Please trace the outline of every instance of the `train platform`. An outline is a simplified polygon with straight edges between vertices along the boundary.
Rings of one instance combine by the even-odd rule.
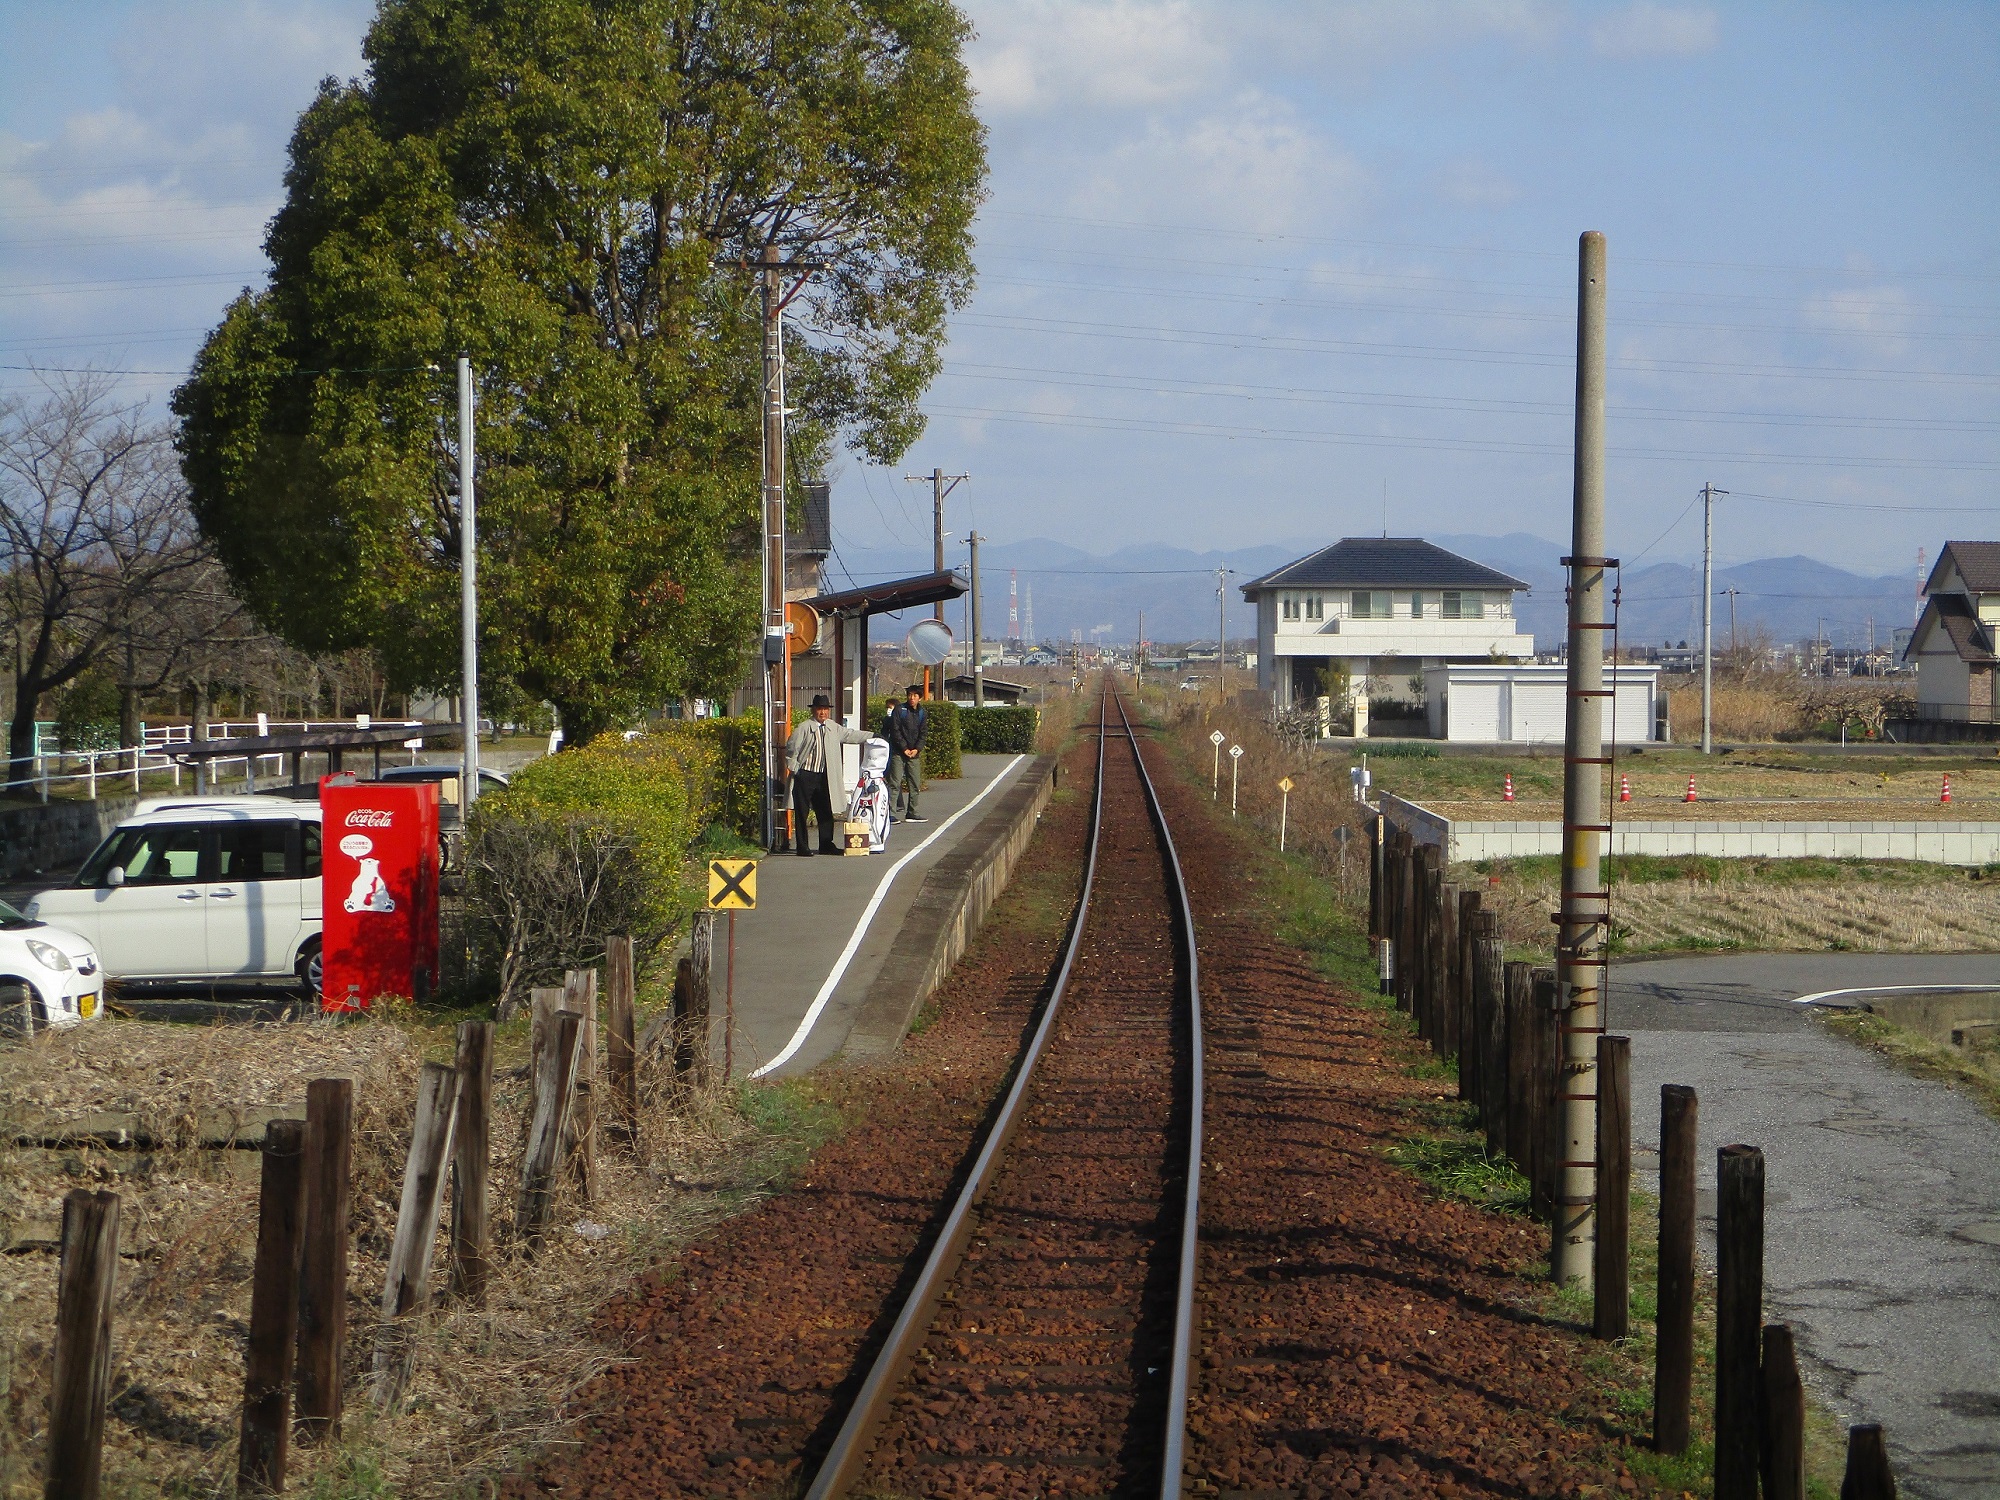
[[[871,1055],[891,1050],[914,1012],[976,927],[1044,805],[1053,772],[1052,757],[966,754],[960,779],[928,782],[919,804],[927,822],[894,824],[884,852],[865,857],[770,855],[759,861],[756,911],[738,914],[735,925],[733,987],[733,1068],[735,1076],[797,1076],[843,1052]],[[711,1058],[723,1058],[726,924],[718,926]]]

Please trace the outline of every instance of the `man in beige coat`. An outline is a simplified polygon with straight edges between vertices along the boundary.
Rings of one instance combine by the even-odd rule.
[[[830,700],[823,693],[812,698],[810,718],[791,732],[786,751],[796,855],[809,856],[815,852],[808,842],[807,819],[809,813],[819,820],[819,853],[841,853],[832,807],[830,779],[837,769],[839,748],[844,743],[864,743],[870,736],[832,721]]]

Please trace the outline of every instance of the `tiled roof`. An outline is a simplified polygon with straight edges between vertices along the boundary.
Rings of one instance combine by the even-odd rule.
[[[1955,540],[1946,543],[1926,585],[1927,589],[1936,581],[1948,561],[1953,564],[1968,588],[1977,593],[2000,592],[2000,542]]]
[[[1527,583],[1418,538],[1346,538],[1241,586],[1246,599],[1257,591],[1275,587],[1465,588],[1500,590],[1525,590]]]

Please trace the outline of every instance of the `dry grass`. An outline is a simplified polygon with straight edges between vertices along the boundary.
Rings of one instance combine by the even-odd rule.
[[[1738,743],[1760,743],[1816,737],[1837,738],[1843,720],[1851,739],[1878,738],[1885,717],[1906,717],[1914,714],[1914,683],[1908,679],[1830,678],[1803,677],[1796,673],[1735,668],[1718,663],[1711,690],[1711,723],[1714,739]],[[1672,735],[1678,741],[1700,740],[1701,693],[1699,676],[1665,678]]]
[[[597,1200],[585,1205],[572,1183],[559,1204],[554,1245],[530,1260],[507,1233],[525,1123],[524,1027],[504,1028],[496,1050],[493,1191],[500,1262],[485,1309],[441,1303],[423,1330],[406,1410],[388,1419],[369,1411],[364,1391],[420,1061],[449,1053],[450,1030],[380,1021],[199,1029],[118,1020],[0,1052],[0,1116],[9,1133],[106,1109],[136,1112],[186,1136],[186,1123],[214,1106],[297,1103],[312,1076],[355,1077],[358,1120],[346,1441],[336,1452],[298,1451],[294,1487],[324,1493],[478,1494],[481,1480],[572,1428],[578,1391],[620,1353],[593,1336],[590,1319],[607,1298],[713,1222],[752,1201],[823,1120],[785,1091],[670,1093],[652,1079],[641,1121],[646,1161],[601,1148]],[[194,1496],[231,1494],[255,1233],[258,1153],[193,1147],[148,1151],[7,1149],[0,1157],[0,1214],[15,1252],[1,1260],[0,1497],[38,1494],[57,1268],[50,1249],[64,1191],[79,1185],[114,1187],[124,1198],[121,1272],[115,1316],[114,1415],[107,1428],[106,1494]],[[442,1243],[433,1284],[448,1280]]]
[[[1906,1072],[1963,1090],[1995,1118],[2000,1120],[2000,1039],[1985,1038],[1962,1050],[1936,1041],[1864,1010],[1843,1009],[1822,1012],[1820,1017],[1829,1029],[1873,1051]]]
[[[1612,877],[1613,950],[1625,954],[1666,951],[1728,951],[2000,952],[2000,880],[1970,878],[1969,873],[1936,866],[1804,861],[1649,860],[1643,879]],[[1559,885],[1552,860],[1498,862],[1487,868],[1499,878],[1499,887],[1487,891],[1489,909],[1500,910],[1506,941],[1523,956],[1552,956],[1550,914],[1559,905]],[[1461,871],[1456,878],[1476,884],[1479,874]]]

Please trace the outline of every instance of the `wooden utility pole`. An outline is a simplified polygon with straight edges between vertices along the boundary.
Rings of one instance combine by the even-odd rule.
[[[1580,240],[1571,556],[1564,560],[1570,573],[1562,879],[1557,951],[1559,995],[1564,1005],[1562,1088],[1564,1107],[1562,1182],[1553,1225],[1551,1265],[1556,1280],[1588,1288],[1592,1281],[1594,1256],[1597,1081],[1596,1065],[1608,906],[1600,869],[1602,814],[1605,575],[1613,560],[1603,557],[1606,329],[1606,248],[1603,234],[1587,231]]]

